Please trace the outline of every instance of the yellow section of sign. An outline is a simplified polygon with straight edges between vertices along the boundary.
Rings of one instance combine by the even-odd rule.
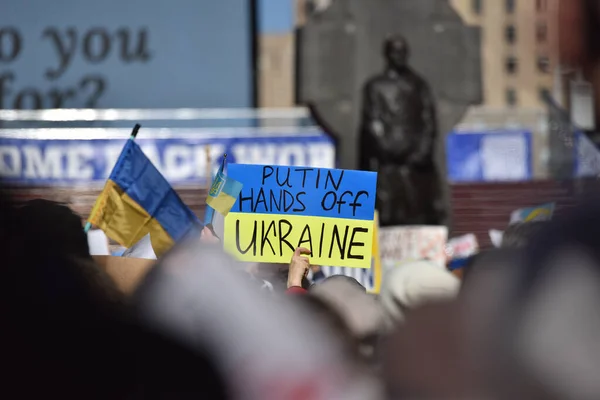
[[[371,268],[371,261],[373,246],[373,221],[290,215],[245,213],[230,212],[225,219],[224,249],[242,261],[273,263],[289,263],[296,247],[304,247],[311,250],[310,263],[317,265],[331,265],[358,268]]]
[[[380,294],[382,275],[381,264],[381,260],[379,250],[379,233],[378,229],[379,223],[378,216],[378,212],[376,209],[375,213],[375,217],[373,227],[372,259],[373,287],[370,293],[376,294]]]

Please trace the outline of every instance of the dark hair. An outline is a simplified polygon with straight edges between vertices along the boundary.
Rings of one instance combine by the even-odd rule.
[[[62,204],[47,200],[41,199],[36,199],[28,202],[18,209],[17,216],[19,223],[23,226],[35,226],[36,235],[28,238],[35,247],[34,243],[42,241],[48,246],[65,255],[69,255],[87,259],[91,259],[87,237],[83,229],[82,221],[81,217],[74,212],[68,207]]]
[[[352,331],[344,319],[330,304],[318,297],[310,294],[302,296],[296,296],[295,299],[308,311],[327,326],[333,334],[344,340],[344,349],[350,356],[357,359],[360,357],[359,350],[359,340],[353,335]]]
[[[67,208],[56,203],[36,201],[19,210],[3,192],[0,181],[0,251],[3,257],[0,296],[2,307],[2,339],[0,349],[4,361],[11,366],[12,379],[5,380],[3,390],[8,393],[20,393],[23,398],[37,398],[41,392],[65,399],[76,398],[100,399],[105,398],[227,398],[225,383],[208,353],[191,350],[169,338],[147,329],[137,318],[139,314],[125,306],[101,300],[103,296],[96,296],[90,286],[109,288],[110,284],[91,261],[82,263],[77,255],[88,256],[87,242],[80,219]],[[35,381],[36,385],[21,385],[24,379]],[[47,226],[50,221],[57,222],[57,226]],[[73,384],[64,385],[65,378]],[[42,210],[48,210],[50,214],[45,216]],[[68,236],[57,236],[61,231]],[[198,376],[203,382],[199,386]]]
[[[493,248],[481,252],[470,257],[463,269],[463,274],[461,286],[461,293],[469,289],[472,285],[472,276],[478,273],[497,269],[498,268],[511,268],[518,269],[522,263],[523,252],[523,248]]]
[[[354,278],[346,275],[333,275],[326,278],[322,281],[319,283],[322,284],[329,281],[344,281],[349,283],[358,288],[359,288],[365,292],[367,292],[366,288],[361,284]]]
[[[527,222],[511,224],[506,230],[503,235],[501,248],[521,248],[527,246],[533,237],[539,234],[539,233],[543,228],[548,226],[548,221],[530,221],[532,222]]]

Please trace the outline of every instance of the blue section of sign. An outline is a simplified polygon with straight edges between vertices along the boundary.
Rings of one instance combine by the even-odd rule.
[[[139,138],[135,139],[146,155],[171,184],[207,185],[207,169],[213,175],[217,173],[223,153],[227,153],[227,161],[251,164],[261,164],[267,162],[286,165],[309,165],[317,167],[335,167],[335,146],[331,139],[322,133],[314,132],[314,134],[270,136],[263,137],[220,135],[163,139]],[[126,140],[97,139],[93,140],[51,140],[8,138],[0,138],[0,178],[9,183],[29,185],[72,185],[104,182],[108,177],[122,150]],[[207,146],[209,146],[212,166],[207,167]],[[348,195],[345,200],[351,201]]]
[[[373,220],[374,214],[377,174],[373,172],[303,167],[291,167],[272,165],[254,165],[228,164],[228,176],[243,184],[243,188],[236,203],[231,211],[270,214],[285,214],[365,220]]]
[[[448,135],[446,141],[447,165],[449,180],[456,183],[461,182],[487,182],[510,181],[527,181],[533,179],[532,152],[532,134],[527,131],[517,130],[513,131],[467,132],[453,132]]]
[[[64,0],[58,1],[36,0],[3,0],[0,19],[0,108],[199,108],[252,107],[252,71],[251,38],[249,0],[174,0],[170,1],[156,0]]]

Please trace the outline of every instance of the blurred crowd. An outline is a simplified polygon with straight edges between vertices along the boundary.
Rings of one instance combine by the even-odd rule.
[[[102,399],[170,398],[250,399],[600,399],[600,358],[597,354],[600,322],[594,306],[600,303],[600,212],[584,205],[551,222],[514,223],[504,234],[501,248],[486,249],[468,259],[459,275],[423,259],[404,263],[385,273],[380,295],[371,295],[358,281],[346,276],[323,277],[318,266],[310,265],[310,249],[298,248],[286,268],[249,268],[222,253],[219,238],[206,228],[201,237],[182,242],[157,262],[131,297],[123,294],[90,255],[80,217],[63,205],[39,199],[18,207],[2,195],[0,209],[0,229],[2,252],[2,356],[5,398],[32,398],[43,395],[59,398]]]

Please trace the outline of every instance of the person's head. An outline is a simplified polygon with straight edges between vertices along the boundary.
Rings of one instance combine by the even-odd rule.
[[[600,398],[599,372],[600,366],[595,332],[600,332],[600,321],[597,304],[600,300],[600,215],[598,211],[596,195],[589,200],[547,223],[546,227],[533,238],[523,250],[523,262],[516,270],[515,289],[511,295],[509,320],[503,322],[506,352],[513,364],[507,369],[508,379],[516,380],[521,377],[527,378],[524,384],[531,384],[548,393],[554,398]]]
[[[343,319],[360,345],[361,354],[368,359],[373,355],[374,350],[374,340],[381,332],[384,326],[384,315],[380,305],[374,296],[367,293],[365,288],[353,278],[341,275],[337,275],[326,278],[322,283],[311,286],[310,295],[317,297],[334,309]]]
[[[36,242],[43,242],[46,247],[51,247],[53,250],[66,256],[74,256],[80,258],[87,259],[91,258],[86,234],[83,229],[81,218],[68,207],[59,203],[42,199],[36,199],[26,203],[17,210],[17,218],[20,224],[27,226],[36,226],[36,236],[30,238],[32,244]]]
[[[428,303],[452,299],[457,296],[460,286],[460,280],[447,270],[428,261],[405,262],[386,273],[381,290],[380,299],[390,325],[404,321],[406,313],[410,310]]]
[[[330,333],[336,336],[343,344],[343,348],[349,356],[356,357],[359,355],[358,348],[359,344],[345,320],[331,305],[319,297],[310,294],[305,296],[297,296],[296,299],[309,313],[314,318],[328,329]]]
[[[528,245],[532,238],[536,236],[542,229],[548,225],[548,221],[532,221],[530,222],[515,223],[510,225],[505,231],[502,238],[501,248],[522,248]]]
[[[407,42],[404,37],[398,35],[394,35],[387,38],[384,43],[384,55],[387,63],[389,67],[396,69],[401,69],[406,67],[408,63],[409,51],[409,47]]]
[[[329,285],[333,282],[339,282],[342,284],[346,284],[350,285],[354,287],[358,290],[365,293],[367,292],[366,288],[362,285],[354,278],[344,275],[333,275],[324,279],[320,284],[321,285],[325,284]]]

